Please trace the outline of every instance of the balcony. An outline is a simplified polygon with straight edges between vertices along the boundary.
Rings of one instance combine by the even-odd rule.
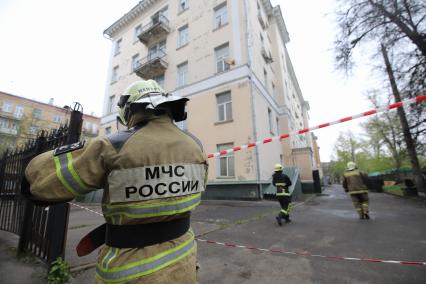
[[[16,135],[18,134],[18,130],[15,128],[10,128],[2,126],[0,126],[0,133],[11,135],[17,136]]]
[[[170,32],[169,20],[163,15],[158,15],[154,17],[153,17],[150,23],[142,27],[141,33],[138,36],[139,39],[143,44],[148,45],[151,40],[151,39],[160,37],[166,35]]]
[[[14,113],[10,112],[6,112],[1,109],[0,110],[0,117],[1,117],[12,120],[22,120],[23,116],[24,115],[20,115],[20,116]]]
[[[167,54],[161,50],[152,53],[143,59],[137,61],[134,67],[134,70],[137,75],[144,79],[151,79],[156,76],[158,76],[164,73],[168,66],[167,58]]]

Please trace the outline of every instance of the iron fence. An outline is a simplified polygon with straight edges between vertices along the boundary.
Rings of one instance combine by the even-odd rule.
[[[82,117],[81,106],[77,103],[71,113],[69,125],[48,132],[42,131],[36,139],[30,141],[24,146],[4,153],[0,160],[0,230],[4,230],[19,235],[18,253],[30,253],[36,256],[46,263],[49,264],[60,256],[64,257],[67,230],[68,226],[69,207],[69,203],[47,206],[38,205],[24,198],[21,194],[21,188],[28,185],[24,182],[24,175],[25,169],[31,159],[37,155],[42,153],[70,143],[78,142],[81,133]]]

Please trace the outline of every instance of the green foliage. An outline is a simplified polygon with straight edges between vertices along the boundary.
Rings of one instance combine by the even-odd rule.
[[[66,283],[69,279],[70,278],[69,267],[67,263],[60,257],[58,257],[54,262],[53,260],[48,276],[48,284],[59,284]]]

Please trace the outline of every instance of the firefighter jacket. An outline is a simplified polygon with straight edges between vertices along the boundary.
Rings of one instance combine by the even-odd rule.
[[[368,190],[366,184],[365,186],[365,181],[367,177],[368,176],[364,173],[356,169],[352,170],[346,170],[343,175],[343,186],[346,192],[349,192],[349,194],[357,194],[368,193]]]
[[[273,185],[277,187],[277,191],[276,195],[279,196],[288,196],[292,195],[290,194],[288,189],[292,184],[292,183],[289,177],[281,171],[277,172],[273,172],[275,173],[272,175],[272,181]]]
[[[104,189],[102,204],[102,211],[107,223],[118,226],[166,222],[189,216],[190,212],[200,203],[201,195],[205,188],[207,177],[207,158],[202,149],[201,143],[194,137],[176,127],[168,115],[152,116],[140,121],[132,121],[134,128],[105,137],[98,137],[86,143],[78,143],[58,148],[54,151],[46,152],[32,159],[26,169],[26,177],[30,184],[31,193],[37,200],[64,202],[71,200],[75,197],[100,188]],[[175,239],[141,248],[118,248],[106,245],[99,251],[96,278],[98,283],[196,283],[195,269],[196,245],[193,232],[190,230]]]

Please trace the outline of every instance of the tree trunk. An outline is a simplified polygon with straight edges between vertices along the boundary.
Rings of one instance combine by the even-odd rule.
[[[409,156],[413,171],[415,182],[418,190],[425,192],[426,190],[426,184],[422,174],[416,151],[414,142],[411,136],[407,119],[403,108],[399,107],[397,110],[400,120],[403,132],[405,142],[407,147],[407,151]],[[396,102],[400,102],[401,100],[400,94],[398,89],[391,65],[389,59],[387,51],[384,45],[381,43],[381,49],[384,60],[386,66],[386,70],[389,78],[392,89],[392,92]]]

